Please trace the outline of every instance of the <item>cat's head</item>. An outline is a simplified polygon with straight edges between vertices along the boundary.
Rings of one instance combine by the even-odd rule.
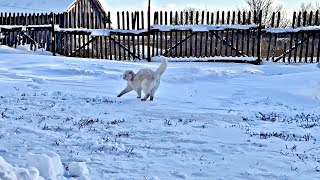
[[[127,81],[132,81],[135,75],[135,74],[132,70],[128,70],[126,71],[125,71],[123,75],[123,79]]]

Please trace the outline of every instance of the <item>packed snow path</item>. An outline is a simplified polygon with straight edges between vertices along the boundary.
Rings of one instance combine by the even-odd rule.
[[[57,153],[61,158],[65,171],[59,178],[77,177],[69,170],[70,162],[85,162],[89,170],[88,178],[95,179],[249,179],[315,179],[320,178],[319,110],[320,100],[320,69],[317,64],[305,65],[290,65],[268,64],[260,66],[245,64],[203,63],[171,63],[162,78],[160,87],[153,102],[142,102],[136,98],[136,94],[132,92],[116,99],[117,94],[125,87],[126,83],[120,76],[127,69],[137,70],[145,67],[156,69],[160,63],[124,62],[46,56],[28,52],[0,47],[0,155],[10,164],[24,168],[29,168],[28,153],[41,154],[50,151]]]

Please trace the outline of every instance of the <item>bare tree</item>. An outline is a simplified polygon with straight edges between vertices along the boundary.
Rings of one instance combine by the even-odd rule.
[[[272,15],[273,13],[278,14],[280,11],[281,16],[279,20],[280,20],[280,24],[279,25],[280,27],[284,27],[288,26],[289,22],[288,18],[286,16],[286,12],[282,5],[278,4],[275,4],[275,0],[245,0],[245,3],[248,5],[242,9],[245,11],[249,11],[254,12],[254,11],[258,12],[262,11],[262,23],[267,26],[270,26],[272,21]]]
[[[311,1],[309,2],[303,2],[301,3],[299,8],[298,11],[303,12],[308,11],[306,12],[314,11],[314,12],[318,10],[320,10],[320,6],[319,2],[312,3]]]
[[[182,10],[183,15],[181,18],[181,14],[180,11],[177,15],[174,11],[173,14],[172,21],[174,25],[189,25],[196,24],[201,22],[201,19],[196,17],[196,16],[198,12],[199,17],[201,15],[200,12],[200,10],[195,9],[197,8],[190,7],[186,7],[186,8]]]
[[[320,14],[318,14],[318,21],[315,19],[317,19],[316,15],[317,16],[316,12],[319,11],[320,11],[320,3],[316,2],[315,3],[309,2],[308,3],[302,2],[300,5],[299,9],[296,10],[297,13],[301,13],[302,14],[302,18],[306,18],[305,19],[308,23],[309,25],[310,21],[310,17],[311,19],[311,25],[318,25],[320,24],[319,20],[320,18]]]

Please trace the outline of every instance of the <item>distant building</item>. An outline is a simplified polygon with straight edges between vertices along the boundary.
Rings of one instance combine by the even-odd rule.
[[[70,28],[74,28],[78,27],[85,28],[102,28],[106,26],[104,25],[110,22],[102,4],[99,0],[23,0],[25,1],[17,0],[11,0],[4,2],[0,2],[0,10],[2,18],[7,12],[7,14],[11,13],[11,18],[14,12],[16,16],[19,12],[19,16],[31,13],[31,14],[35,14],[56,13],[56,21],[61,27]],[[40,24],[44,22],[32,22],[32,24]],[[8,22],[0,22],[0,24],[4,24]],[[24,22],[26,20],[21,20]],[[47,23],[47,20],[44,21]]]

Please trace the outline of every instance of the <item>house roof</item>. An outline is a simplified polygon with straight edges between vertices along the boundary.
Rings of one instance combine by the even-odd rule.
[[[0,0],[0,12],[10,12],[29,13],[38,13],[59,12],[64,12],[77,0],[9,0],[4,2]],[[102,1],[100,0],[95,0],[103,9],[103,7],[99,1]]]

